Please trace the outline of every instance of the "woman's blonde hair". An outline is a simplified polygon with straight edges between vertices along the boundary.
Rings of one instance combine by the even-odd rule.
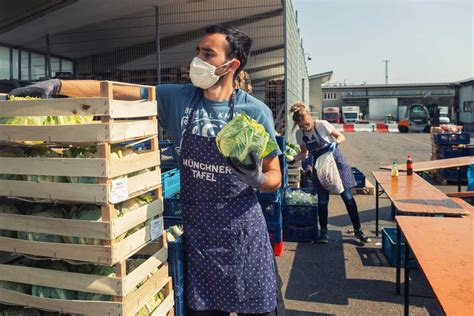
[[[305,106],[304,103],[300,102],[296,102],[291,106],[290,111],[291,112],[293,113],[292,118],[295,123],[299,122],[305,115],[310,115]]]

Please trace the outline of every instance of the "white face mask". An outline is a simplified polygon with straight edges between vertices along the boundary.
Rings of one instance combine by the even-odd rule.
[[[218,67],[212,65],[204,61],[198,57],[194,57],[190,65],[190,78],[194,86],[204,89],[207,89],[211,87],[216,84],[220,77],[228,73],[228,72],[221,75],[215,75],[215,71],[219,68],[229,64],[234,61],[232,60]]]

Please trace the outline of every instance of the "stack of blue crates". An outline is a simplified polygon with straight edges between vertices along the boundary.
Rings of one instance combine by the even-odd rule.
[[[175,303],[175,316],[183,316],[187,315],[185,300],[184,284],[185,280],[184,243],[184,236],[182,236],[173,241],[168,241],[168,258],[169,274],[172,278],[174,295]]]
[[[470,137],[469,133],[461,132],[463,133],[441,133],[433,135],[434,139],[434,143],[436,146],[436,159],[441,159],[454,158],[474,155],[474,147],[469,146],[470,142]],[[443,169],[438,171],[440,176],[445,180],[454,182],[458,180],[458,174],[457,170],[449,169]],[[461,173],[461,180],[466,181],[467,179],[467,167],[462,167],[460,171]]]
[[[285,241],[296,242],[307,242],[316,241],[319,235],[318,222],[318,208],[317,203],[310,205],[295,205],[286,203],[284,198],[282,207],[283,215],[283,235]],[[312,189],[302,189],[288,188],[287,192],[298,190],[301,190],[307,193],[313,194]]]

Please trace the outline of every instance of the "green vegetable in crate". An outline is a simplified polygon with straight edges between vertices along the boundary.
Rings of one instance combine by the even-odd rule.
[[[33,285],[32,288],[32,295],[44,298],[58,299],[73,300],[77,299],[77,292],[75,291],[57,288],[43,286]],[[60,262],[56,261],[50,262],[42,262],[41,265],[46,269],[61,271],[68,271],[68,269],[65,265]]]
[[[81,273],[98,275],[112,277],[116,277],[116,268],[112,267],[96,265],[83,265],[76,269],[77,272]],[[77,299],[80,300],[103,301],[111,301],[113,297],[110,295],[100,294],[85,292],[77,292]]]
[[[225,125],[217,135],[216,141],[218,149],[224,157],[232,157],[236,158],[245,165],[251,165],[251,160],[249,156],[250,152],[254,152],[259,158],[263,158],[273,151],[277,149],[277,145],[270,137],[264,126],[248,116],[245,112],[241,112]]]
[[[284,153],[285,157],[288,161],[293,161],[295,156],[299,154],[301,150],[299,146],[291,143],[287,143],[286,145],[286,149]]]
[[[20,307],[12,307],[2,312],[0,312],[0,316],[42,316],[41,312],[35,309]]]
[[[18,238],[33,241],[42,242],[63,243],[63,237],[61,236],[42,233],[22,232],[18,232]],[[65,218],[66,213],[64,209],[56,207],[52,207],[38,212],[34,212],[28,215],[43,217],[52,218]]]
[[[102,218],[101,213],[101,208],[96,205],[92,205],[87,204],[79,206],[74,206],[71,210],[69,218],[71,219],[93,221],[97,221]],[[63,238],[66,243],[80,244],[91,245],[102,245],[102,241],[99,239],[88,238],[84,237],[80,237],[64,236]]]
[[[12,205],[2,204],[0,204],[0,213],[9,214],[20,214],[19,210],[16,207]],[[0,229],[0,236],[3,237],[16,238],[17,236],[17,232],[15,231],[6,230]]]
[[[151,315],[156,308],[163,302],[164,298],[164,294],[160,291],[159,293],[152,297],[152,299],[144,306],[140,309],[140,311],[134,316],[147,316]]]

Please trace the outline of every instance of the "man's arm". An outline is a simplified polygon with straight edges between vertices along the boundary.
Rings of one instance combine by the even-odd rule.
[[[64,80],[52,79],[46,81],[38,82],[32,85],[12,90],[9,95],[12,95],[22,97],[26,96],[48,98],[57,95],[61,95],[73,97],[100,97],[100,81],[92,80]],[[140,88],[127,86],[114,86],[113,89],[115,99],[122,100],[135,100],[140,99]]]
[[[280,188],[282,176],[281,173],[278,155],[273,157],[268,157],[263,159],[262,169],[265,177],[265,182],[258,188],[262,192],[273,192]]]

